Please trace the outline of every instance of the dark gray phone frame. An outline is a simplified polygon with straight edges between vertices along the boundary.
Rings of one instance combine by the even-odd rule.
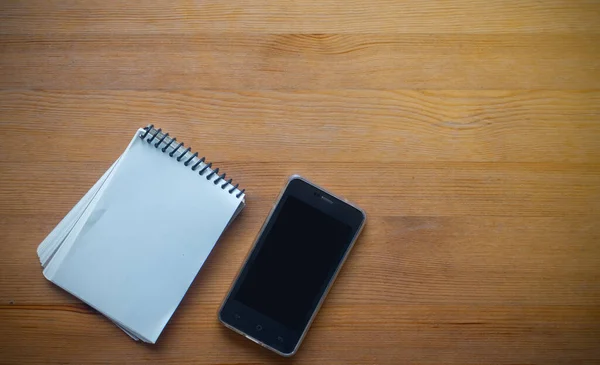
[[[287,357],[293,356],[298,350],[312,324],[335,280],[353,247],[365,224],[366,218],[366,214],[362,209],[342,198],[338,197],[304,178],[298,175],[293,175],[288,180],[281,192],[257,236],[253,245],[244,261],[225,298],[218,312],[218,317],[222,324],[234,331],[244,336],[254,342],[280,355]],[[292,351],[288,353],[279,350],[248,333],[227,322],[222,316],[224,308],[230,299],[230,297],[239,280],[241,275],[265,230],[282,198],[288,187],[293,180],[300,180],[323,193],[321,198],[328,202],[328,196],[344,203],[360,212],[362,216],[362,221],[337,267],[319,300],[309,320]]]

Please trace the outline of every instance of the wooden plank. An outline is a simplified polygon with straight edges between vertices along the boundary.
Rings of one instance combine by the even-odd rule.
[[[600,50],[600,35],[593,34],[451,34],[361,34],[357,35],[321,34],[286,34],[282,35],[244,34],[219,34],[123,35],[108,32],[98,35],[70,34],[66,36],[45,35],[0,36],[0,68],[4,76],[0,79],[0,89],[127,89],[144,90],[161,89],[459,89],[600,89],[600,64],[597,56]]]
[[[333,305],[333,300],[324,306],[295,361],[302,363],[350,364],[359,363],[404,363],[435,364],[441,356],[457,363],[479,363],[498,358],[502,364],[521,363],[538,363],[568,364],[573,361],[593,363],[598,360],[597,338],[600,333],[596,325],[588,321],[591,317],[598,320],[600,314],[596,306],[506,306],[484,305],[456,306],[448,305],[434,306],[425,304],[411,305]],[[290,361],[265,350],[219,325],[214,317],[217,306],[197,304],[181,307],[156,346],[136,345],[104,318],[62,306],[51,308],[36,306],[0,306],[0,321],[12,327],[13,333],[0,332],[0,337],[7,354],[20,354],[19,363],[62,362],[109,362],[126,357],[129,364],[155,363],[234,364],[254,364],[261,363],[284,364]],[[549,338],[548,332],[557,334]]]
[[[0,162],[35,161],[39,163],[63,161],[103,162],[106,167],[120,154],[137,128],[153,123],[189,144],[212,160],[223,161],[292,162],[433,162],[438,161],[493,162],[552,162],[599,163],[600,149],[600,93],[596,91],[409,91],[405,90],[231,91],[150,91],[0,91],[0,118],[2,138],[11,144],[0,155]]]
[[[363,237],[359,241],[340,277],[332,296],[335,302],[356,305],[382,304],[391,305],[426,303],[440,305],[593,305],[600,300],[600,283],[597,272],[598,257],[594,255],[594,246],[600,243],[600,229],[596,223],[598,217],[485,217],[479,216],[457,217],[384,216],[368,211],[369,221]],[[34,250],[61,217],[50,214],[12,214],[1,212],[0,227],[7,243],[0,248],[0,275],[6,279],[0,290],[0,305],[50,305],[75,304],[80,302],[44,279]],[[269,199],[261,199],[259,203],[251,204],[222,239],[194,284],[199,292],[192,302],[219,305],[271,207]]]
[[[290,162],[286,164],[253,162],[230,163],[217,161],[215,165],[220,167],[248,190],[250,202],[274,198],[288,176],[296,173],[313,179],[317,182],[356,202],[370,213],[382,216],[468,216],[472,215],[493,216],[554,216],[599,214],[600,210],[600,169],[598,165],[585,165],[578,168],[560,165],[512,164],[472,164],[458,163],[418,164],[392,163],[381,164],[349,163],[329,163],[323,164]],[[76,203],[111,164],[73,163],[46,163],[42,170],[37,163],[1,163],[0,170],[8,172],[0,175],[0,194],[3,204],[2,211],[15,214],[50,213],[60,211],[64,214]]]
[[[224,2],[216,0],[193,1],[183,0],[158,0],[150,2],[139,0],[63,1],[58,4],[41,0],[31,0],[26,2],[14,1],[3,1],[0,10],[0,33],[18,34],[43,33],[117,33],[166,34],[195,32],[199,31],[265,33],[370,33],[377,32],[420,33],[473,33],[578,32],[599,33],[597,2],[587,0],[550,0],[542,2],[507,0],[492,2],[484,0],[437,1],[431,2],[416,0],[376,0],[366,3],[358,1],[312,0],[288,0],[275,2],[264,0],[254,1],[251,5],[240,1]]]

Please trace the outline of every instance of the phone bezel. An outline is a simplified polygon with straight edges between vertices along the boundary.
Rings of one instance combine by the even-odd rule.
[[[364,226],[366,219],[366,214],[361,208],[339,197],[298,175],[293,175],[288,180],[257,236],[226,296],[218,312],[218,318],[225,326],[268,349],[286,357],[293,356],[297,351],[321,307],[337,276],[353,247]],[[301,332],[291,331],[275,321],[232,299],[232,295],[239,287],[240,281],[245,275],[248,265],[253,258],[258,246],[272,221],[274,215],[286,197],[291,195],[322,211],[335,217],[351,226],[355,233],[321,296],[306,325]],[[261,330],[252,327],[257,323],[267,323],[270,329],[275,329],[274,332],[281,332],[289,336],[293,333],[292,342],[286,343],[280,343]],[[239,313],[243,314],[243,318]]]

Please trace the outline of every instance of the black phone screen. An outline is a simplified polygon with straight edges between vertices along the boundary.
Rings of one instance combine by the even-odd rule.
[[[294,331],[303,331],[341,261],[353,238],[354,230],[348,225],[293,196],[287,196],[280,202],[281,206],[276,216],[272,217],[273,224],[262,235],[257,244],[257,251],[249,265],[237,291],[234,295],[234,299]]]

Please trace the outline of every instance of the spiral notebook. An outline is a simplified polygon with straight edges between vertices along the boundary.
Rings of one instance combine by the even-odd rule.
[[[204,158],[167,134],[151,125],[137,131],[124,152],[55,228],[39,246],[37,251],[46,278],[105,315],[134,339],[155,343],[224,230],[245,206],[245,192]]]

